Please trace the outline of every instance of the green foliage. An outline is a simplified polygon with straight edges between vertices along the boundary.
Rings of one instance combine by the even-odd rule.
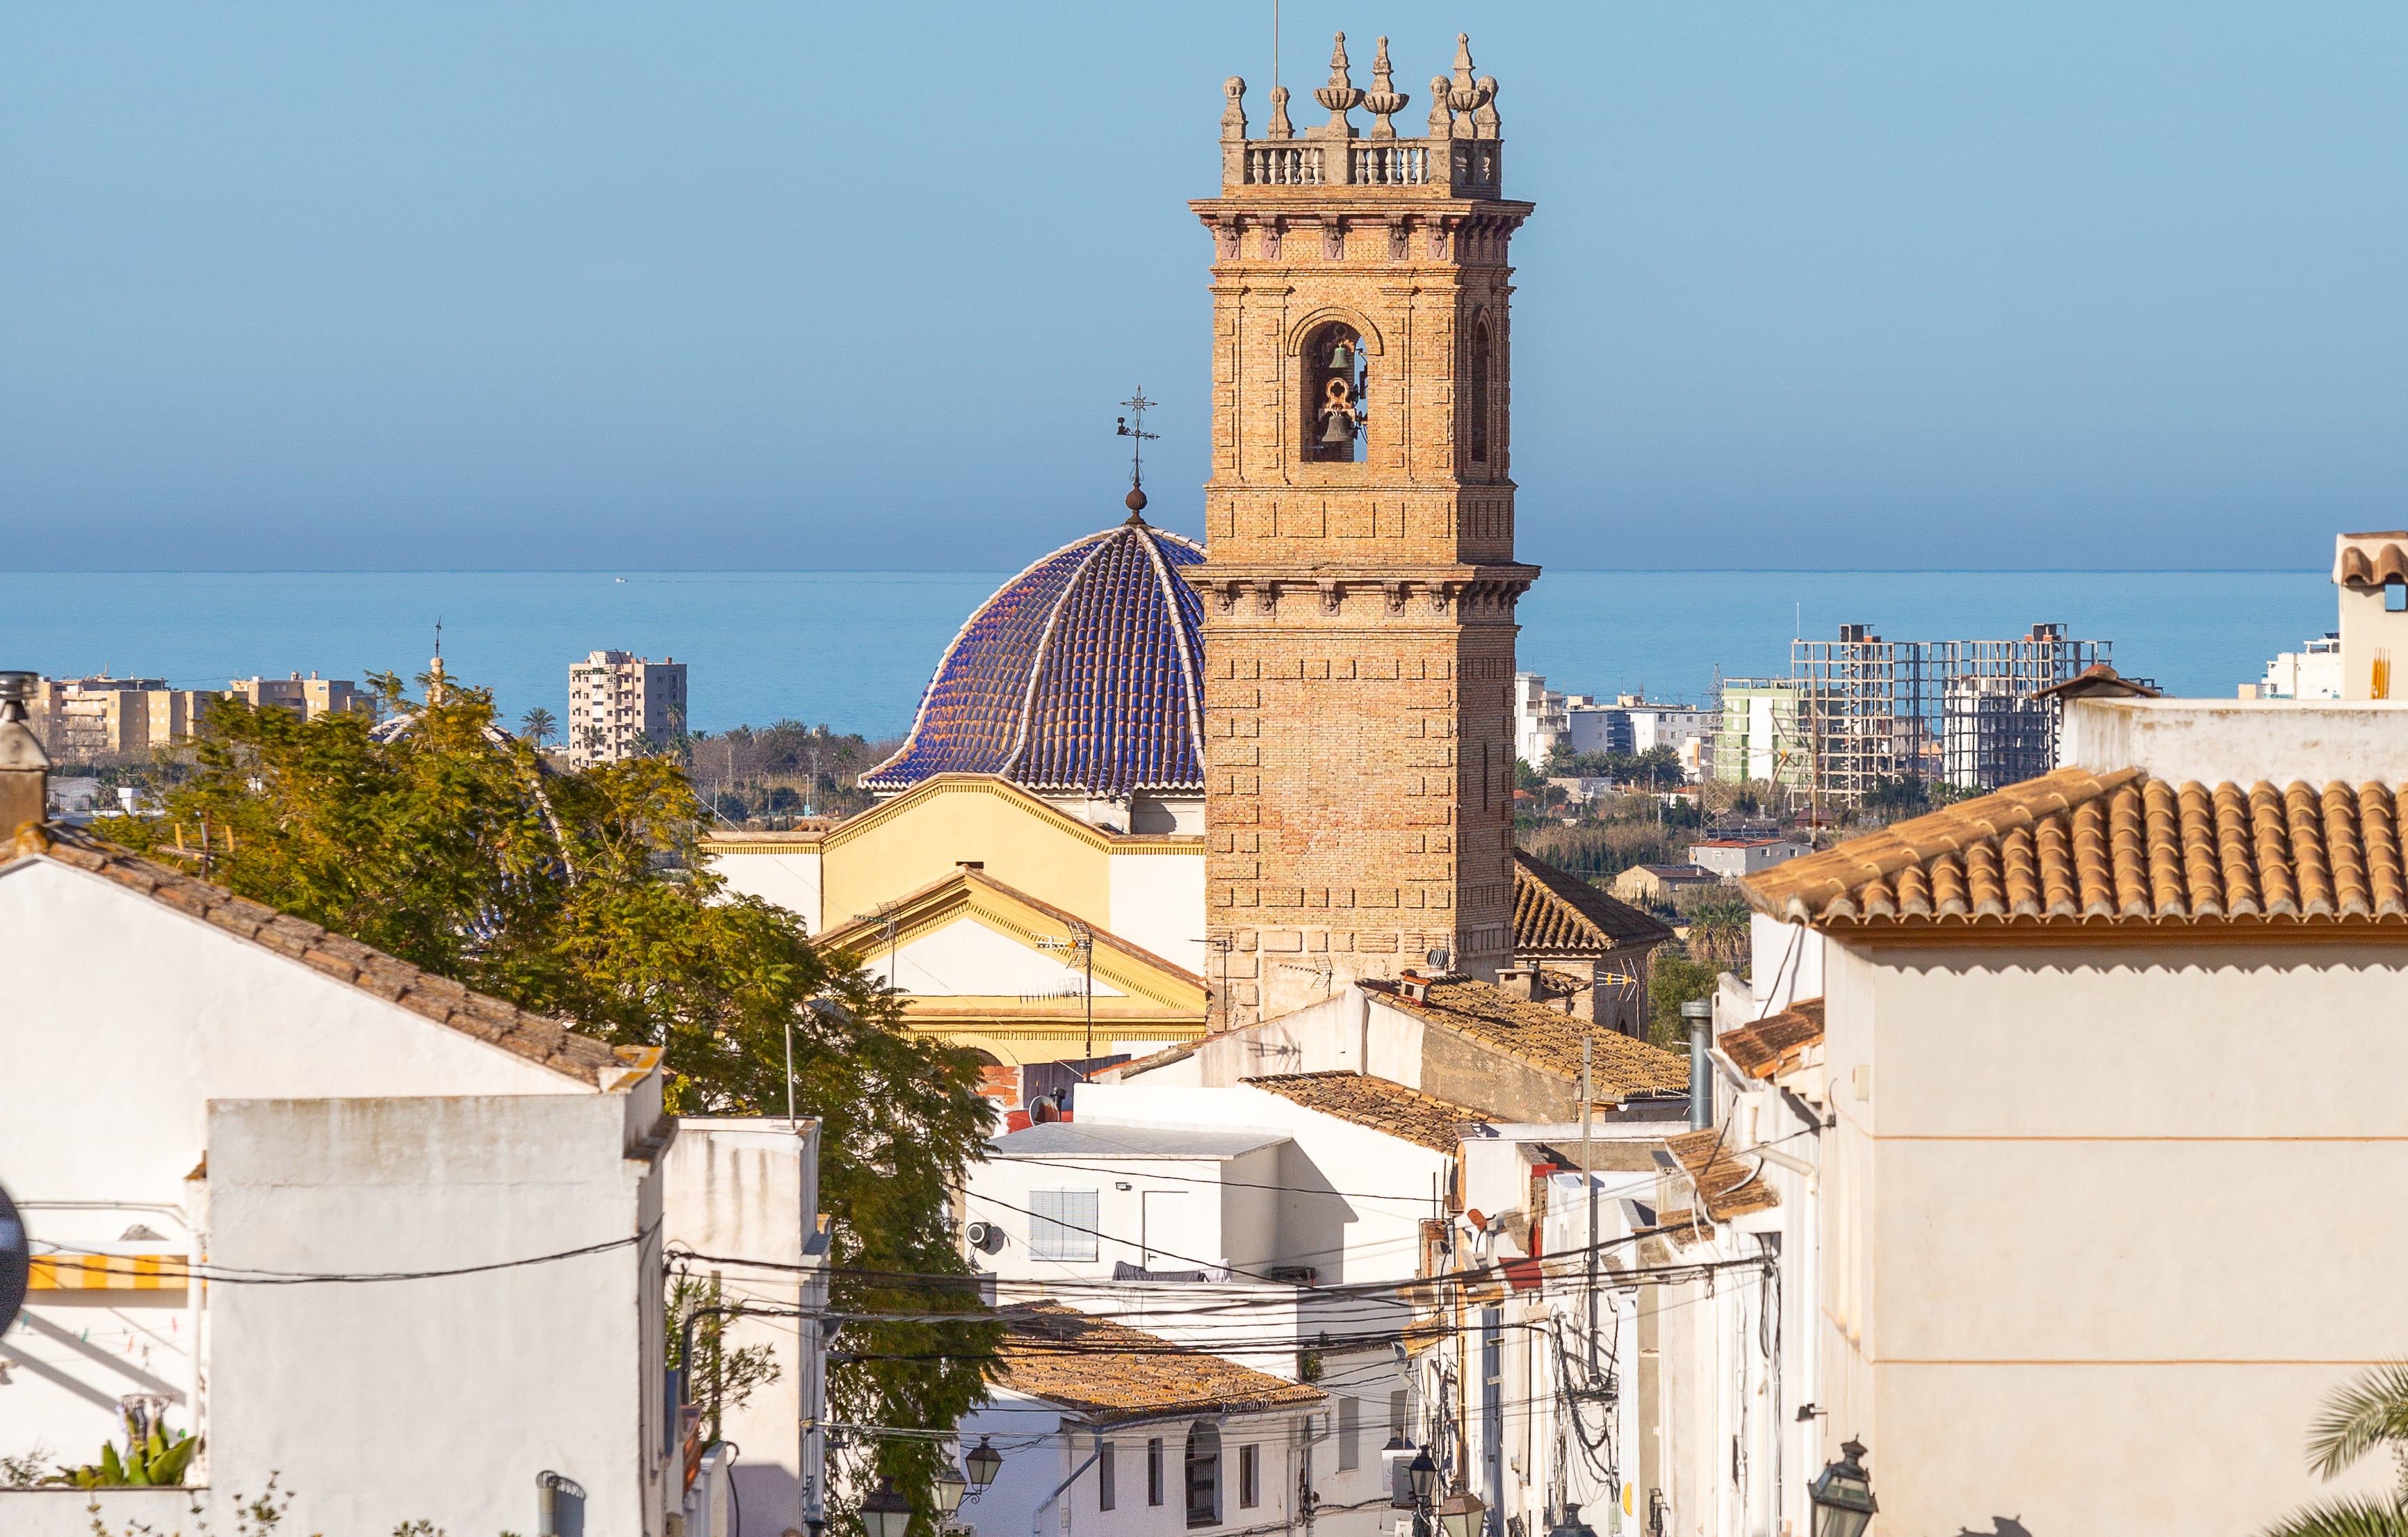
[[[1683,783],[1684,776],[1677,750],[1660,745],[1637,754],[1597,752],[1574,753],[1559,742],[1548,757],[1541,778],[1552,775],[1611,779],[1627,785],[1670,787]]]
[[[0,1455],[0,1488],[19,1488],[33,1487],[50,1481],[49,1470],[55,1455],[45,1445],[37,1442],[27,1453]]]
[[[1517,830],[1516,843],[1532,856],[1590,882],[1607,882],[1634,865],[1675,863],[1685,859],[1686,838],[1671,827],[1658,826],[1651,820],[1633,820],[1576,826],[1539,825]]]
[[[1679,1009],[1685,1002],[1713,996],[1720,970],[1713,963],[1659,952],[1650,965],[1650,1040],[1668,1050],[1684,1047],[1689,1037]]]
[[[94,830],[141,851],[170,856],[178,826],[192,833],[205,813],[219,841],[209,878],[262,901],[615,1043],[663,1047],[669,1108],[678,1114],[784,1114],[784,1042],[792,1027],[796,1110],[822,1119],[822,1207],[834,1215],[837,1302],[849,1310],[927,1313],[976,1301],[950,1279],[968,1273],[942,1214],[991,1128],[972,1055],[905,1029],[898,1001],[845,956],[818,954],[794,912],[728,890],[698,859],[701,806],[678,763],[656,755],[557,773],[525,742],[494,740],[490,693],[450,682],[441,704],[421,705],[391,673],[372,679],[390,712],[414,713],[414,725],[387,743],[372,740],[366,716],[332,712],[312,720],[229,699],[214,709],[190,778],[171,791],[164,818],[103,820]],[[838,1418],[886,1425],[947,1427],[983,1395],[992,1326],[853,1325],[865,1358],[834,1371],[830,1397]],[[897,1474],[927,1445],[888,1444]]]
[[[2363,1497],[2327,1501],[2295,1512],[2266,1530],[2264,1537],[2408,1537],[2408,1360],[2368,1369],[2329,1397],[2310,1428],[2308,1449],[2311,1469],[2327,1481],[2339,1476],[2373,1450],[2389,1449],[2400,1470],[2400,1482],[2392,1501],[2384,1501]]]
[[[1885,822],[1921,814],[1931,808],[1930,787],[1920,777],[1909,776],[1879,776],[1862,797],[1862,809]]]
[[[161,1428],[153,1427],[146,1438],[129,1441],[128,1448],[122,1458],[114,1443],[104,1444],[99,1462],[71,1469],[62,1468],[60,1481],[80,1488],[179,1486],[200,1443],[187,1432],[169,1439]]]
[[[1686,945],[1690,959],[1720,969],[1740,970],[1750,954],[1751,911],[1737,892],[1727,886],[1712,886],[1705,889],[1689,907],[1686,915],[1689,930]]]
[[[724,1412],[743,1406],[754,1389],[775,1381],[780,1373],[774,1348],[767,1343],[729,1348],[724,1340],[730,1317],[722,1314],[707,1314],[694,1324],[695,1362],[687,1379],[687,1401],[703,1406],[705,1442],[720,1440]],[[667,1364],[673,1371],[683,1367],[682,1352],[685,1322],[699,1310],[724,1305],[722,1287],[716,1278],[707,1279],[681,1273],[672,1282],[667,1320]]]

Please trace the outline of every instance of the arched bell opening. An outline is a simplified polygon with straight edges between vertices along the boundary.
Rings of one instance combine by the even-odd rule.
[[[1302,456],[1307,462],[1354,463],[1365,457],[1368,419],[1368,359],[1359,332],[1344,322],[1333,322],[1316,328],[1302,351],[1303,376],[1300,395],[1304,417],[1301,427]]]

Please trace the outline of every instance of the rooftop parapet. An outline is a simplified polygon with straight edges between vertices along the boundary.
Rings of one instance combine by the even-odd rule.
[[[1492,76],[1474,77],[1468,35],[1459,33],[1453,74],[1433,76],[1425,136],[1399,137],[1393,120],[1412,99],[1394,87],[1386,37],[1379,38],[1370,91],[1353,85],[1343,32],[1335,35],[1328,83],[1312,93],[1330,118],[1297,136],[1287,115],[1288,91],[1275,86],[1264,138],[1250,138],[1243,79],[1233,76],[1224,85],[1226,103],[1221,119],[1225,196],[1258,188],[1337,188],[1414,189],[1437,197],[1501,198],[1501,122],[1495,105],[1498,85]],[[1375,117],[1368,135],[1360,133],[1350,113],[1360,107]]]

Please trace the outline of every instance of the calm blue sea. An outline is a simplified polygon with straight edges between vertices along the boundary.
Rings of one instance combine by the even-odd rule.
[[[446,665],[458,677],[494,687],[509,719],[538,704],[562,714],[569,662],[603,646],[690,663],[694,725],[706,731],[790,717],[877,737],[903,731],[939,654],[963,619],[1010,573],[265,572],[0,574],[0,668],[166,677],[174,687],[222,687],[229,678],[303,671],[355,679],[369,669],[423,670],[440,619]],[[1867,623],[1890,639],[1992,638],[2022,634],[2034,622],[2064,622],[2074,635],[2111,641],[2121,671],[2157,678],[2170,692],[2229,697],[2272,656],[2333,625],[2334,594],[2323,572],[1971,572],[1549,571],[1524,602],[1520,664],[1570,692],[1698,697],[1715,675],[1785,675],[1792,635],[1828,639],[1841,623]]]

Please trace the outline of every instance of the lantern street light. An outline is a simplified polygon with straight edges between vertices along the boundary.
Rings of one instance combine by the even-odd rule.
[[[961,1472],[949,1463],[940,1466],[934,1482],[934,1489],[938,1512],[940,1517],[950,1517],[957,1512],[967,1493],[968,1484]]]
[[[1480,1537],[1486,1506],[1477,1495],[1467,1489],[1456,1492],[1440,1504],[1435,1514],[1444,1537]]]
[[[1408,1466],[1408,1478],[1415,1503],[1426,1509],[1435,1492],[1438,1468],[1425,1446]]]
[[[913,1514],[910,1501],[895,1488],[891,1476],[882,1476],[878,1487],[860,1505],[860,1515],[867,1537],[906,1537]]]
[[[1828,1464],[1810,1487],[1810,1498],[1815,1511],[1814,1537],[1861,1537],[1878,1507],[1861,1461],[1867,1448],[1853,1438],[1842,1445],[1842,1459]]]
[[[970,1498],[974,1499],[987,1490],[995,1482],[1003,1460],[1001,1455],[991,1447],[988,1437],[982,1435],[980,1444],[964,1458],[964,1470],[967,1474]]]
[[[1548,1533],[1548,1537],[1596,1537],[1595,1530],[1580,1518],[1581,1505],[1568,1501],[1558,1521]]]

